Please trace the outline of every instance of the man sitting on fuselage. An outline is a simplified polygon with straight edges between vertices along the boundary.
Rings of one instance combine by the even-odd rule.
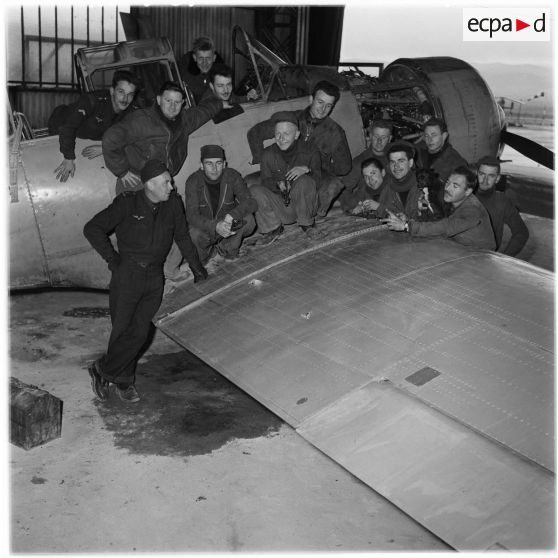
[[[417,144],[417,167],[423,169],[432,169],[438,174],[439,180],[441,185],[445,184],[451,172],[456,168],[460,166],[468,166],[467,162],[449,142],[449,135],[446,123],[442,120],[438,118],[431,118],[424,123],[423,128],[423,140]]]
[[[386,212],[401,213],[414,217],[418,216],[418,207],[420,195],[414,170],[414,147],[406,141],[398,141],[391,144],[387,151],[390,173],[386,173],[384,180],[384,186],[378,202],[374,202],[376,212],[379,217],[383,217]]]
[[[352,215],[371,216],[375,216],[374,209],[378,207],[381,194],[385,185],[384,181],[385,173],[384,166],[380,160],[373,157],[369,157],[361,162],[361,173],[362,179],[352,191],[344,190],[341,194],[339,200],[342,208],[345,213]]]
[[[379,160],[385,170],[389,167],[389,162],[385,151],[392,140],[392,135],[393,125],[391,121],[385,120],[375,120],[370,124],[369,131],[370,144],[365,150],[352,160],[352,171],[341,179],[345,186],[345,192],[351,192],[357,188],[362,189],[364,179],[362,173],[362,162],[368,159],[373,158]]]
[[[306,109],[290,112],[295,116],[302,143],[311,143],[318,152],[321,160],[321,178],[314,177],[317,185],[319,200],[318,216],[324,217],[327,213],[334,200],[340,193],[344,186],[340,178],[351,171],[351,154],[345,133],[342,127],[329,116],[340,97],[340,89],[335,85],[326,81],[319,81],[313,89],[311,103]],[[250,129],[247,135],[253,158],[253,165],[260,162],[264,148],[263,143],[265,139],[273,138],[275,128],[274,114],[270,119],[257,124]]]
[[[256,220],[261,236],[257,244],[266,245],[276,240],[283,233],[283,225],[296,222],[307,236],[314,237],[314,222],[317,206],[317,196],[316,181],[320,180],[321,175],[320,156],[311,143],[301,142],[296,113],[290,112],[281,112],[274,115],[276,143],[269,146],[264,150],[261,163],[260,184],[250,187],[250,194],[257,202]]]
[[[217,124],[243,113],[244,111],[240,104],[257,98],[257,94],[253,89],[245,96],[238,96],[233,93],[233,69],[224,64],[214,63],[209,73],[210,87],[216,96],[223,101],[223,108],[212,120]]]

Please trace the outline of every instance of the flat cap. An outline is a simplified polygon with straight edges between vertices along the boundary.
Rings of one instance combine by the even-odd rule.
[[[282,111],[274,114],[272,117],[273,124],[275,125],[280,122],[288,122],[293,124],[298,127],[298,122],[297,113],[292,111]]]
[[[155,177],[159,176],[168,171],[167,167],[165,163],[157,159],[149,159],[141,170],[141,181],[145,184],[149,180]]]
[[[221,146],[217,145],[206,145],[201,147],[201,160],[209,158],[216,158],[225,159],[225,154],[224,150]]]

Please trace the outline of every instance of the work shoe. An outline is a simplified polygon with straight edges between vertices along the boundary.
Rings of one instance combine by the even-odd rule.
[[[264,246],[268,245],[272,243],[280,237],[284,230],[283,226],[279,225],[276,229],[262,234],[257,243],[258,246]]]
[[[99,400],[104,401],[108,399],[109,395],[109,389],[108,391],[109,382],[106,380],[99,374],[97,360],[88,367],[88,371],[91,378],[91,386],[94,394]]]
[[[322,233],[315,228],[315,224],[314,223],[310,225],[300,225],[300,228],[305,234],[309,239],[315,239],[320,238],[322,237]]]
[[[217,245],[217,253],[224,259],[228,261],[235,261],[239,258],[239,254],[238,250],[236,250],[228,252],[222,249],[221,246]]]
[[[122,388],[116,385],[116,392],[120,399],[125,402],[130,403],[135,403],[140,401],[140,397],[134,385],[131,384],[124,388]]]

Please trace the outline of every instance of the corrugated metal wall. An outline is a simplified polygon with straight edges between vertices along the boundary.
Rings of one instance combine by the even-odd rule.
[[[143,17],[148,17],[152,22],[154,32],[159,35],[168,37],[172,44],[177,58],[191,49],[193,41],[199,36],[207,36],[213,39],[217,50],[228,64],[232,64],[232,30],[235,25],[241,25],[248,33],[253,33],[254,25],[254,16],[253,9],[249,8],[217,7],[179,7],[167,6],[163,8],[159,7],[134,7],[134,12]]]
[[[68,104],[77,100],[79,93],[75,91],[60,92],[33,90],[21,91],[17,92],[17,101],[12,104],[12,108],[17,110],[25,115],[33,129],[43,128],[47,128],[48,119],[54,108],[61,104]],[[12,97],[16,93],[11,93]]]

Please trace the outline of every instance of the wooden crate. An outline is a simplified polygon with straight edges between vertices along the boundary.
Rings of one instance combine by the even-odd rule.
[[[13,377],[10,377],[10,442],[26,450],[45,443],[61,436],[63,401],[36,386],[26,384]]]

